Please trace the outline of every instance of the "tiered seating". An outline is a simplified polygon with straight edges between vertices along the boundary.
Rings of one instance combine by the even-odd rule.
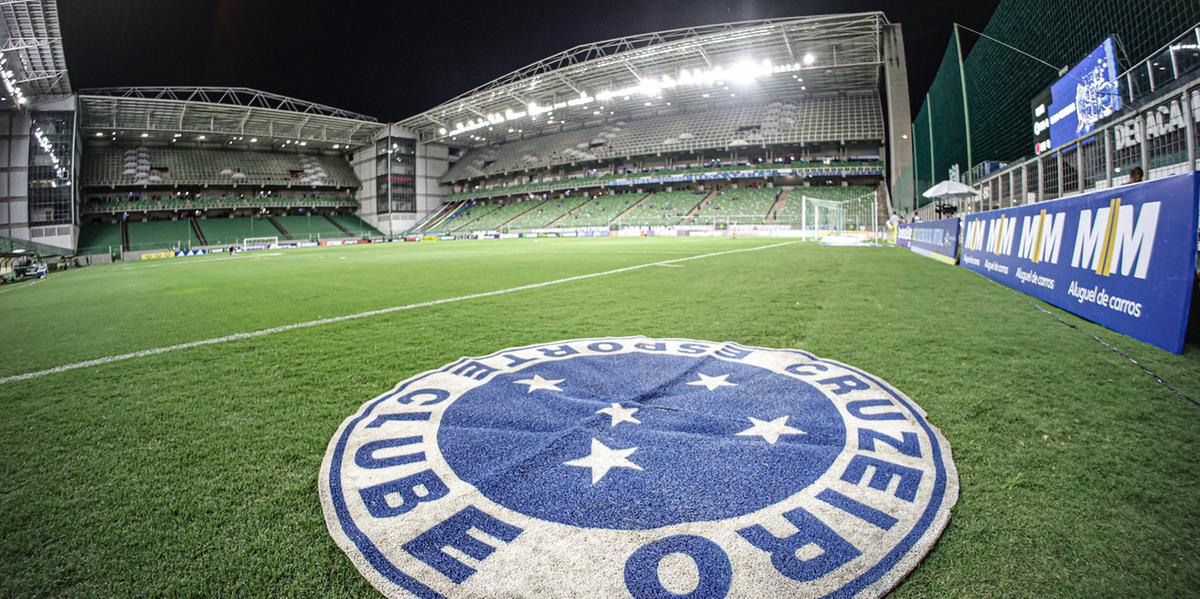
[[[128,148],[96,145],[88,147],[84,154],[81,179],[84,186],[107,187],[118,186],[169,185],[248,185],[358,187],[359,182],[347,160],[342,155],[309,154],[164,146]]]
[[[542,203],[542,200],[526,199],[513,200],[496,202],[498,208],[471,222],[465,223],[454,231],[490,231],[498,229],[508,221]]]
[[[297,216],[280,216],[273,218],[288,231],[292,239],[298,240],[335,239],[347,237],[346,233],[337,227],[322,215],[317,214]],[[272,233],[264,233],[264,235],[272,235]]]
[[[431,229],[441,231],[454,231],[470,225],[472,221],[492,212],[499,208],[499,204],[491,203],[473,203],[459,211],[449,220]]]
[[[679,223],[695,206],[704,196],[706,192],[676,191],[655,193],[644,201],[628,215],[622,219],[621,224],[638,225],[674,225]]]
[[[192,232],[189,219],[175,220],[151,221],[142,222],[132,220],[127,223],[131,250],[144,250],[170,248],[185,245],[189,242],[199,246],[199,240]]]
[[[584,206],[561,221],[558,226],[565,227],[599,227],[609,225],[618,215],[643,198],[647,194],[635,193],[628,194],[599,196],[591,203]]]
[[[358,237],[373,237],[382,236],[382,233],[357,216],[350,214],[336,214],[331,216],[331,218],[352,234]]]
[[[731,189],[717,194],[692,222],[696,224],[713,224],[720,223],[743,224],[759,224],[765,222],[766,216],[780,191],[776,188],[749,188],[747,189]]]
[[[739,106],[703,112],[652,117],[632,122],[618,121],[613,124],[522,139],[471,151],[452,167],[443,180],[458,181],[513,171],[593,160],[669,152],[738,147],[747,145],[877,140],[883,138],[883,121],[879,96],[872,93],[812,98],[799,104],[781,103],[753,106]]]
[[[564,197],[547,201],[529,212],[517,218],[508,224],[509,230],[524,229],[532,229],[548,227],[555,220],[589,200],[586,195]]]
[[[882,176],[883,163],[878,160],[850,161],[821,161],[812,162],[798,161],[783,163],[724,166],[703,166],[668,169],[653,169],[637,172],[610,174],[594,177],[575,177],[509,185],[505,185],[501,182],[493,182],[479,189],[452,194],[452,199],[459,200],[488,198],[594,187],[614,187],[633,184],[636,180],[651,177],[689,176],[697,179],[701,176],[719,173],[728,173],[736,178],[739,174],[748,177],[759,177],[756,173],[765,169],[794,169],[802,176]]]
[[[354,198],[343,193],[331,193],[327,194],[269,193],[271,194],[205,195],[152,196],[132,199],[122,196],[109,196],[93,197],[83,204],[83,213],[108,213],[192,210],[251,208],[265,207],[270,208],[313,207],[353,208],[359,205]]]
[[[247,237],[282,237],[277,230],[267,219],[260,217],[239,217],[235,218],[220,218],[196,219],[207,243],[211,245],[233,245],[239,243]]]
[[[781,208],[776,217],[776,222],[782,223],[797,224],[803,223],[804,210],[802,198],[806,197],[834,201],[847,201],[869,196],[875,192],[875,188],[868,186],[812,186],[810,187],[795,187],[790,191],[786,202]]]
[[[96,254],[101,253],[106,254],[112,250],[121,248],[122,242],[121,227],[120,223],[87,223],[82,226],[79,234],[77,254],[82,255]]]

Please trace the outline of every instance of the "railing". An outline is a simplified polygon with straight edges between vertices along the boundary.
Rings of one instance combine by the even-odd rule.
[[[1123,75],[1121,80],[1127,86],[1122,98],[1127,102],[1144,100],[1170,86],[1174,89],[1112,118],[1110,122],[1049,152],[1016,163],[973,184],[980,197],[958,205],[960,211],[973,212],[1033,203],[1127,183],[1131,169],[1140,166],[1146,180],[1190,172],[1197,169],[1197,148],[1200,144],[1200,62],[1196,57],[1200,48],[1199,28],[1189,31]],[[938,218],[934,203],[917,209],[917,215],[926,220]],[[1175,49],[1188,45],[1188,60],[1174,59]]]

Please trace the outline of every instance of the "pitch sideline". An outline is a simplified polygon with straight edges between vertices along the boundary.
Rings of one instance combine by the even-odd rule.
[[[502,289],[433,300],[296,323],[172,345],[70,363],[46,369],[0,377],[0,384],[22,381],[83,368],[200,347],[248,339],[294,330],[377,316],[432,306],[503,295],[599,277],[620,274],[657,266],[669,266],[677,263],[739,253],[757,251],[793,244],[799,241],[789,241],[768,245],[715,252],[618,268],[600,272],[590,273]]]

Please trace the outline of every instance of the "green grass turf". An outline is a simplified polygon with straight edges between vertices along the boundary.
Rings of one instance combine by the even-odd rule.
[[[1176,357],[1067,315],[1083,332],[1066,327],[1034,308],[1026,298],[974,274],[892,248],[832,248],[797,244],[603,277],[142,358],[0,385],[0,596],[278,596],[355,597],[375,594],[326,533],[316,488],[319,464],[335,428],[365,401],[415,373],[501,348],[567,338],[642,334],[800,348],[859,367],[892,383],[921,405],[952,445],[961,480],[961,497],[944,537],[894,596],[1186,596],[1200,588],[1200,500],[1200,409],[1165,391],[1148,376],[1086,335],[1095,333],[1151,366],[1193,396],[1200,396],[1200,347]],[[772,243],[764,240],[694,239],[602,239],[432,243],[295,250],[98,267],[54,275],[40,283],[0,288],[0,373],[14,374],[84,359],[318,318],[496,289],[667,259]]]

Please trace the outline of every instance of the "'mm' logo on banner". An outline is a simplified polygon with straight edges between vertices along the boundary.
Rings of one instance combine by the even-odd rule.
[[[1161,202],[1156,201],[1144,203],[1136,215],[1134,206],[1121,204],[1121,198],[1113,198],[1108,207],[1091,210],[1081,210],[1071,266],[1090,270],[1101,276],[1108,276],[1118,271],[1123,276],[1128,276],[1132,273],[1135,278],[1145,279],[1149,269],[1158,224]]]
[[[1122,205],[1121,198],[1113,198],[1107,207],[1079,209],[1073,219],[1076,223],[1071,262],[1071,268],[1082,268],[1103,276],[1115,274],[1145,279],[1149,269],[1159,219],[1161,202],[1146,202],[1138,209],[1132,205]],[[1013,256],[1032,263],[1059,264],[1068,214],[1064,212],[1051,213],[1042,208],[1038,213],[1016,217],[1003,214],[994,217],[970,220],[967,225],[965,249],[997,256]]]
[[[1176,352],[1181,351],[1195,264],[1197,220],[1197,179],[1193,174],[1025,206],[966,216],[962,263],[966,267],[1111,328]]]

